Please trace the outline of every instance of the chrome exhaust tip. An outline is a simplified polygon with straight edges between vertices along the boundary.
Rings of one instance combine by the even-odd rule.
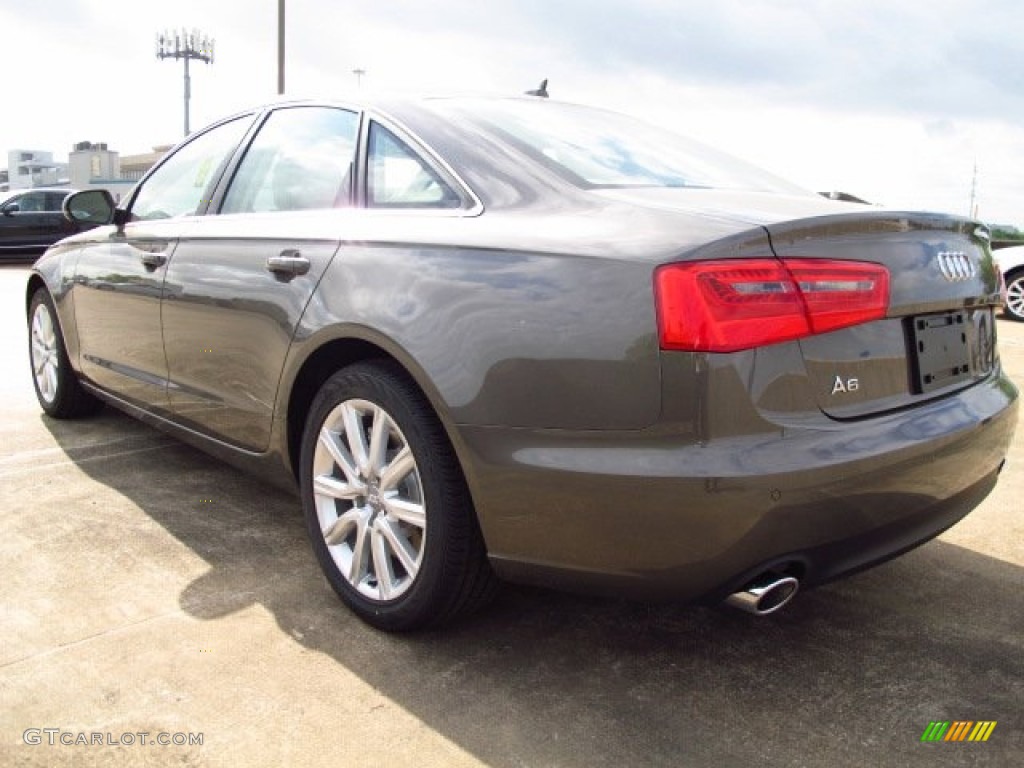
[[[781,577],[772,575],[760,581],[755,581],[753,585],[726,598],[726,604],[752,614],[764,616],[779,610],[791,601],[799,589],[799,581],[793,577]]]

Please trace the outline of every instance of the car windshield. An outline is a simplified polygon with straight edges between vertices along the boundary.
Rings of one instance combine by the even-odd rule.
[[[753,190],[808,195],[805,190],[756,167],[700,143],[623,115],[599,109],[534,99],[489,100],[485,99],[460,99],[445,105],[456,110],[462,118],[470,121],[518,148],[577,185],[587,188],[646,187],[692,187]]]

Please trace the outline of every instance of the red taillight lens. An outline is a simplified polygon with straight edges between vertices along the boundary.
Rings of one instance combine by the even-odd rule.
[[[694,351],[729,352],[787,341],[885,317],[889,298],[889,275],[884,266],[871,263],[800,259],[744,259],[665,265],[655,273],[655,288],[661,348]]]
[[[873,263],[826,261],[803,259],[784,259],[784,263],[795,279],[806,304],[812,333],[821,333],[881,318],[887,313],[889,298],[889,273],[885,267]]]

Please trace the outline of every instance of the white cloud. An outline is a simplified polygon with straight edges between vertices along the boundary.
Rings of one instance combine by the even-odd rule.
[[[288,0],[288,91],[299,93],[335,93],[355,88],[354,68],[366,69],[364,88],[523,91],[549,76],[553,96],[613,107],[646,116],[753,161],[815,190],[839,189],[890,205],[967,212],[975,160],[979,214],[992,221],[1024,222],[1024,47],[1011,34],[1024,25],[1024,6],[1012,0],[859,1],[701,0],[489,0],[485,3],[462,0],[390,0],[361,4],[316,0]],[[0,8],[0,27],[8,31],[6,61],[32,62],[4,81],[0,152],[16,147],[52,150],[62,156],[76,140],[104,141],[127,154],[180,138],[182,127],[182,64],[155,59],[154,34],[167,26],[195,26],[218,39],[215,65],[192,65],[192,127],[272,97],[276,87],[276,2],[272,0],[38,0]]]

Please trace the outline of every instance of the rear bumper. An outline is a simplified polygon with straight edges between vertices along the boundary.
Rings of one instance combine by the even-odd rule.
[[[654,430],[626,433],[578,433],[474,427],[460,429],[466,470],[493,565],[501,576],[513,581],[633,597],[691,600],[721,598],[772,565],[783,562],[798,570],[805,584],[820,583],[883,561],[937,535],[972,510],[990,491],[1003,464],[1017,420],[1017,390],[1006,378],[996,377],[958,394],[908,411],[850,424],[823,421],[820,428],[789,429],[775,434],[728,438],[703,445]]]

